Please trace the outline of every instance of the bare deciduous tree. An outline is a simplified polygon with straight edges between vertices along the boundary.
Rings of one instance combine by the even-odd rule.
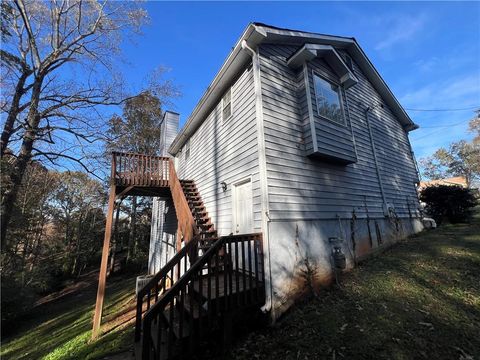
[[[7,230],[10,219],[10,211],[15,201],[27,165],[32,159],[56,165],[74,161],[88,173],[89,169],[85,147],[97,141],[105,126],[99,109],[106,105],[119,105],[131,96],[116,70],[115,61],[120,53],[120,45],[125,37],[138,32],[148,18],[146,11],[135,2],[127,2],[87,0],[54,0],[46,2],[31,0],[17,0],[6,3],[7,12],[2,5],[2,37],[4,41],[1,52],[2,78],[5,85],[1,101],[3,128],[1,139],[1,152],[2,158],[8,148],[15,158],[15,162],[4,182],[1,206],[1,246],[5,247]],[[152,88],[163,96],[174,90],[169,82],[157,83]]]

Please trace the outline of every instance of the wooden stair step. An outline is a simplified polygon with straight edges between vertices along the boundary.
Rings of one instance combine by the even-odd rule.
[[[198,189],[194,186],[193,186],[186,185],[182,186],[182,190],[186,193],[198,193]]]
[[[216,235],[217,231],[213,229],[208,229],[210,230],[201,231],[201,234],[211,234],[215,233]]]
[[[198,190],[195,185],[182,185],[182,190],[183,188],[184,192],[189,193],[198,193]]]
[[[206,210],[205,207],[202,202],[201,205],[194,205],[190,203],[189,204],[190,209],[203,210],[207,211]]]
[[[208,217],[198,217],[200,218],[196,218],[195,221],[197,225],[209,223],[212,223],[210,218]]]
[[[201,210],[198,210],[194,212],[195,215],[200,218],[205,217],[205,218],[209,218],[207,214],[207,211],[205,210],[199,211]]]
[[[212,225],[214,224],[204,224],[206,225],[200,224],[199,227],[200,229],[200,233],[205,232],[209,233],[213,230],[215,230],[214,226]]]

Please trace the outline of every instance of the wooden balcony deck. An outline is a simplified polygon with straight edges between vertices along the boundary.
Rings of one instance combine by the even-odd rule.
[[[111,180],[116,189],[116,194],[139,196],[170,196],[170,178],[170,166],[174,165],[169,157],[151,156],[142,154],[114,152],[112,155],[112,167]]]

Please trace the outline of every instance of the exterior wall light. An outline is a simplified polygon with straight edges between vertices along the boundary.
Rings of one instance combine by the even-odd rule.
[[[220,183],[222,188],[223,192],[226,192],[227,190],[227,183],[223,181]]]

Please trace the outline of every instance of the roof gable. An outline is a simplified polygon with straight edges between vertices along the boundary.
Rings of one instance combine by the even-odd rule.
[[[169,152],[174,155],[179,151],[187,139],[192,135],[205,119],[209,111],[219,100],[221,96],[232,80],[251,58],[248,52],[244,50],[243,42],[253,49],[263,43],[273,43],[298,45],[301,51],[303,45],[308,44],[309,51],[328,51],[330,47],[335,53],[329,51],[329,55],[337,67],[338,71],[342,71],[342,64],[343,60],[334,58],[337,49],[345,49],[362,71],[406,130],[410,131],[419,127],[413,122],[395,97],[385,82],[354,38],[321,34],[275,27],[259,23],[250,23],[235,45],[213,80],[187,120],[184,126],[171,145]],[[344,71],[345,79],[350,85],[353,80],[348,73]]]

